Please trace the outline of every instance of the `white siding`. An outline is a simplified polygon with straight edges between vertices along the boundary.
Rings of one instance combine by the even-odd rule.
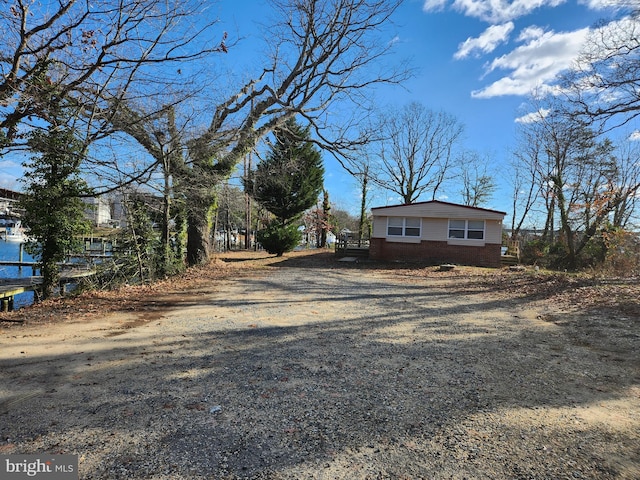
[[[386,238],[387,217],[385,216],[373,216],[372,235],[373,238]]]
[[[488,243],[498,244],[502,244],[502,220],[486,220],[485,223],[485,242]]]
[[[423,221],[423,239],[429,241],[443,241],[447,239],[448,233],[448,219],[444,218],[425,218]]]
[[[372,209],[373,221],[372,238],[385,238],[390,242],[416,243],[422,240],[431,241],[446,241],[450,244],[469,245],[502,244],[502,221],[504,213],[490,210],[486,210],[439,202],[427,202],[415,204]],[[448,238],[449,219],[485,220],[485,240],[453,240]],[[387,237],[387,220],[389,216],[400,217],[422,217],[422,234],[420,238],[402,237]]]

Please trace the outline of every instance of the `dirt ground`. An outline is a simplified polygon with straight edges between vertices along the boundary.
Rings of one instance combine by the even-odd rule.
[[[264,254],[242,252],[223,255],[214,264],[152,287],[128,287],[117,292],[86,294],[75,300],[53,302],[0,316],[0,454],[29,453],[78,454],[81,479],[640,479],[640,290],[637,279],[609,281],[543,274],[535,271],[490,270],[461,267],[442,273],[436,267],[340,262],[330,253],[313,250],[276,258]]]

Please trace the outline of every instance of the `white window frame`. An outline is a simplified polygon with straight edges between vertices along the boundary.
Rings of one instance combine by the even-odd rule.
[[[449,219],[448,230],[448,239],[453,240],[477,240],[481,241],[485,240],[486,234],[486,220],[453,219]],[[462,236],[452,236],[452,231],[457,232],[457,234]],[[477,238],[478,232],[481,232],[481,236]],[[482,228],[480,229],[478,224],[482,223]],[[471,238],[469,235],[471,232]]]
[[[387,217],[387,237],[419,238],[422,236],[422,219],[418,217],[397,217]],[[390,233],[391,228],[395,229],[394,232],[400,232],[398,233]],[[417,234],[407,234],[408,231],[412,232]]]

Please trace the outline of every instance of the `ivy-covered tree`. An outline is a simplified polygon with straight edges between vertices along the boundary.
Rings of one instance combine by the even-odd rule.
[[[165,261],[163,243],[158,231],[153,228],[153,217],[150,213],[149,202],[145,200],[145,196],[138,192],[127,192],[122,199],[126,213],[126,227],[122,229],[119,241],[120,248],[114,258],[117,263],[117,268],[114,268],[116,274],[115,278],[119,281],[126,282],[137,282],[144,283],[155,279],[166,274],[167,263]]]
[[[83,144],[75,137],[73,129],[55,121],[46,130],[36,131],[30,135],[29,146],[36,155],[24,163],[24,195],[20,203],[25,212],[23,220],[29,231],[29,240],[26,246],[27,251],[40,262],[43,279],[42,294],[44,299],[52,296],[59,281],[60,275],[59,263],[65,261],[65,255],[79,250],[82,244],[81,235],[89,232],[90,225],[84,214],[87,205],[80,198],[90,195],[91,191],[87,184],[80,177],[80,167],[83,157]]]
[[[324,169],[320,152],[314,146],[310,139],[309,129],[301,126],[294,120],[290,120],[275,132],[275,141],[265,160],[260,163],[247,181],[248,188],[255,200],[276,217],[276,224],[283,229],[289,227],[303,215],[304,211],[315,205],[323,186]],[[269,237],[280,238],[275,233]],[[284,252],[274,252],[280,255]]]

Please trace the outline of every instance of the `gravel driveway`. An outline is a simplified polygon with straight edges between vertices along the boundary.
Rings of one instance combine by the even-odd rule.
[[[82,313],[53,325],[27,325],[0,329],[0,453],[63,453],[79,455],[81,479],[640,479],[640,381],[637,328],[618,332],[620,339],[586,338],[579,328],[580,314],[530,299],[505,296],[475,276],[417,276],[330,261],[309,266],[292,259],[253,269],[239,270],[237,276],[149,299],[143,311],[84,318]]]

